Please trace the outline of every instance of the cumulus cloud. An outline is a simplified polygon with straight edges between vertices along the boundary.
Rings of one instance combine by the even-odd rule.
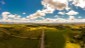
[[[74,2],[72,4],[79,7],[84,8],[85,8],[85,0],[71,0]]]
[[[70,21],[77,19],[73,16],[69,16],[69,20],[72,20]]]
[[[72,16],[72,15],[76,15],[79,14],[79,13],[73,10],[72,10],[67,13],[65,14]]]
[[[63,23],[70,22],[84,22],[85,20],[85,19],[80,19],[81,17],[78,17],[79,19],[77,19],[76,20],[75,15],[79,14],[79,13],[71,9],[71,7],[69,7],[68,3],[69,5],[69,1],[72,1],[72,4],[75,6],[82,7],[80,8],[85,8],[85,3],[84,5],[85,1],[85,0],[42,0],[42,2],[41,2],[43,6],[44,6],[42,10],[37,10],[36,12],[25,17],[21,17],[21,16],[16,14],[12,14],[9,12],[3,12],[2,15],[2,21],[11,22],[25,22],[23,23],[29,22],[42,23],[60,23],[65,22]],[[55,10],[59,10],[61,11],[57,13],[61,15],[65,15],[66,14],[70,17],[67,19],[59,18],[59,16],[58,15],[53,17],[57,17],[54,19],[50,18],[46,18],[43,16],[47,16],[45,15],[50,13],[51,15]],[[62,12],[61,10],[65,10],[68,12],[66,13],[67,12]],[[41,20],[36,20],[37,18],[41,18]],[[24,11],[22,14],[26,14]],[[1,20],[0,19],[0,21],[1,21]]]
[[[3,12],[2,15],[2,21],[11,21],[12,22],[14,20],[20,20],[21,18],[21,16],[14,14],[16,15],[14,15],[9,12]]]
[[[28,22],[35,23],[74,23],[81,22],[85,22],[85,19],[77,19],[73,16],[69,16],[69,18],[67,19],[60,18],[58,17],[54,19],[55,18],[51,19],[53,18],[46,18],[42,17],[41,16],[42,20],[33,20],[26,18],[28,17],[23,17],[22,19],[22,17],[18,15],[14,15],[9,12],[3,12],[2,14],[3,18],[4,19],[0,20],[0,22],[8,22],[21,23],[30,23]]]
[[[72,1],[71,5],[72,4],[75,6],[80,7],[85,9],[85,0],[61,0],[63,1],[59,0],[43,0],[42,3],[44,6],[45,7],[47,7],[48,6],[58,10],[63,10],[64,9],[69,10],[70,8],[68,5],[70,1]]]
[[[34,17],[36,18],[38,16],[35,13],[34,16],[32,15],[32,16],[23,17],[23,18],[20,16],[19,15],[16,15],[16,14],[14,15],[9,12],[4,12],[2,14],[3,19],[2,20],[3,22],[28,23],[28,22],[32,22],[32,23],[70,23],[70,22],[80,22],[80,21],[84,22],[85,20],[84,19],[81,19],[82,20],[76,19],[74,16],[69,16],[69,18],[67,19],[60,18],[58,17],[54,19],[54,18],[53,19],[52,18],[44,18],[44,15],[42,17],[39,17],[42,18],[42,20],[35,20]],[[39,12],[40,13],[41,11],[38,11],[37,13]],[[42,14],[39,14],[41,16]],[[31,17],[30,19],[29,17]],[[0,20],[1,23],[1,20]],[[35,16],[36,15],[36,16]],[[33,19],[32,18],[33,18]]]
[[[28,16],[26,17],[29,19],[36,19],[40,17],[44,16],[49,13],[52,13],[56,10],[64,10],[66,7],[67,11],[68,9],[69,11],[68,4],[67,0],[61,0],[63,1],[57,0],[42,0],[42,4],[44,7],[45,8],[41,10],[37,10],[37,12],[35,12],[35,13]]]
[[[68,1],[66,0],[61,0],[63,1],[59,0],[43,0],[42,2],[42,6],[43,4],[45,8],[48,7],[50,7],[57,10],[61,10],[65,9],[68,5]]]
[[[69,2],[73,2],[70,4],[72,4],[77,7],[81,7],[81,8],[85,9],[85,0],[61,0],[63,1],[59,0],[43,0],[42,2],[42,6],[43,4],[45,8],[49,6],[50,7],[57,10],[62,10],[66,9],[67,10],[71,9],[69,5]]]
[[[53,13],[54,11],[54,9],[53,9],[49,7],[49,8],[41,10],[39,10],[33,14],[32,14],[26,17],[29,19],[34,19],[44,16],[49,13]]]
[[[7,16],[10,15],[10,13],[8,12],[3,12],[2,14],[3,20],[5,20],[9,17]]]
[[[33,23],[84,23],[85,21],[85,19],[77,19],[75,18],[74,20],[74,16],[72,16],[68,19],[58,18],[54,19],[50,18],[47,18],[43,20],[37,20]]]

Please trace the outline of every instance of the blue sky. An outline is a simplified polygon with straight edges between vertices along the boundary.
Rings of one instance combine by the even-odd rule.
[[[25,15],[27,15],[31,14],[35,12],[39,9],[42,9],[43,7],[41,4],[41,0],[34,0],[36,1],[32,0],[4,0],[5,3],[6,4],[1,4],[0,2],[0,5],[1,9],[0,14],[5,11],[10,12],[14,14],[18,14],[23,16],[22,13],[24,12],[28,13]],[[0,0],[2,3],[3,0]]]
[[[59,3],[62,3],[62,4],[66,5],[64,8],[62,7],[62,9],[58,8],[59,7],[54,5],[54,4],[51,4],[51,3],[46,2],[46,0],[44,1],[44,0],[0,0],[0,18],[1,18],[1,21],[3,19],[3,15],[2,15],[5,12],[6,13],[8,12],[8,14],[11,14],[11,15],[17,15],[20,16],[21,18],[26,18],[26,17],[29,17],[28,20],[34,20],[34,21],[36,20],[39,19],[39,20],[42,20],[41,18],[42,17],[42,18],[45,18],[43,20],[45,19],[45,20],[49,18],[49,21],[51,19],[53,20],[53,19],[56,19],[57,20],[57,18],[69,19],[70,18],[70,16],[73,16],[74,19],[78,19],[79,17],[80,19],[85,19],[85,6],[83,2],[83,0],[76,3],[82,3],[80,5],[79,4],[75,4],[77,0],[76,1],[73,0],[72,1],[69,0],[69,2],[68,2],[68,8],[71,8],[67,10],[65,8],[66,8],[67,4],[64,2],[68,0],[64,0],[61,2],[61,1],[57,0],[56,1],[52,2],[53,0],[50,2],[55,3],[56,2],[56,5],[58,1]],[[40,17],[39,16],[38,17],[35,17],[34,15],[37,14],[38,10],[40,10],[40,12],[43,12],[45,8],[48,10],[48,8],[50,8],[53,9],[53,11],[52,10],[49,10],[49,11],[52,11],[52,13],[49,12],[48,13],[44,13],[45,14],[43,17],[40,13]],[[46,3],[46,4],[49,4],[50,5],[50,7],[47,7],[47,9],[44,4]],[[35,17],[36,19],[29,19],[29,18],[31,18],[31,17],[29,17],[31,15],[32,17]],[[42,2],[45,2],[43,5]],[[51,7],[52,5],[54,8]],[[70,13],[73,12],[73,14]],[[72,3],[74,3],[73,5]],[[56,10],[55,8],[57,8]],[[59,12],[61,12],[60,14]],[[33,14],[35,14],[33,15]],[[50,1],[50,0],[49,0]],[[65,3],[65,4],[64,3]],[[83,4],[83,5],[82,4]],[[63,14],[62,14],[63,13]],[[10,18],[10,17],[9,18]]]

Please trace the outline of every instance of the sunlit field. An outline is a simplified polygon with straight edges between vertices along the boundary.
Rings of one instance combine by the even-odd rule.
[[[41,24],[43,25],[37,24],[33,25],[25,24],[0,24],[0,48],[85,48],[85,24],[65,24],[57,25],[59,24],[55,25],[49,24],[50,25]]]

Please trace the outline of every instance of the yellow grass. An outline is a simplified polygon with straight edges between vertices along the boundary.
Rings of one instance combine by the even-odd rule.
[[[37,28],[30,28],[30,30],[37,30]]]
[[[80,45],[79,44],[75,44],[73,43],[67,42],[65,48],[80,48]]]

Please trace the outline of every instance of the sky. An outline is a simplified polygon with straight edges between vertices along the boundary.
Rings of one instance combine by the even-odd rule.
[[[0,0],[0,22],[10,22],[21,23],[19,22],[26,23],[32,22],[37,23],[67,23],[74,22],[72,23],[79,22],[85,22],[85,0]]]

